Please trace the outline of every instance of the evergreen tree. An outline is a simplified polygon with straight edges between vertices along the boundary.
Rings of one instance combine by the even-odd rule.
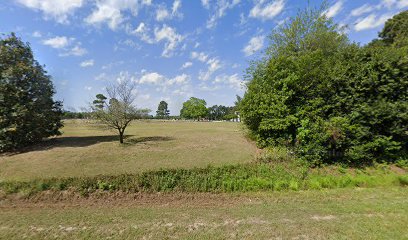
[[[158,110],[156,112],[156,117],[159,118],[167,118],[169,116],[170,112],[168,109],[168,105],[167,102],[163,101],[161,101],[158,106]]]
[[[23,43],[14,33],[9,36],[0,40],[0,151],[4,151],[14,149],[38,142],[47,137],[60,134],[59,130],[62,126],[61,120],[62,114],[62,102],[52,100],[55,93],[51,78],[40,64],[35,60],[31,49],[28,43]]]

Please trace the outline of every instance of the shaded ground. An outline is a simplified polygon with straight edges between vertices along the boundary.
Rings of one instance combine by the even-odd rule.
[[[64,196],[52,194],[36,196],[29,200],[4,200],[0,202],[0,239],[21,239],[25,237],[32,239],[104,239],[108,238],[113,239],[408,239],[408,188],[378,188],[376,189],[341,189],[325,191],[292,192],[274,193],[251,193],[235,195],[191,194],[174,193],[170,194],[95,194],[86,199],[68,194]]]
[[[52,138],[47,140],[45,140],[41,143],[12,152],[2,154],[3,157],[11,156],[26,153],[40,151],[50,150],[54,148],[65,148],[63,147],[71,148],[86,147],[97,144],[101,143],[110,142],[115,142],[119,141],[119,137],[116,135],[105,135],[103,136],[86,136],[68,137],[64,136]],[[124,146],[137,144],[140,143],[151,142],[168,141],[175,140],[175,138],[163,136],[136,137],[133,135],[126,135],[125,138]]]
[[[32,147],[25,149],[19,153],[15,153],[7,155],[0,155],[0,180],[27,180],[37,178],[83,176],[90,176],[102,174],[113,175],[124,173],[132,173],[163,168],[183,168],[204,167],[210,164],[217,166],[227,164],[248,162],[252,161],[256,151],[256,147],[245,139],[238,123],[224,122],[206,122],[138,121],[129,126],[126,132],[125,144],[119,144],[117,134],[113,131],[107,131],[85,121],[73,120],[65,122],[63,130],[63,135]]]

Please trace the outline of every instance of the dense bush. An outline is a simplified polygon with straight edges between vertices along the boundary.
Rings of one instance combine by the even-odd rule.
[[[306,10],[271,35],[271,43],[264,58],[253,63],[248,70],[248,87],[240,106],[243,121],[255,137],[260,146],[281,145],[292,148],[299,156],[315,164],[338,161],[359,164],[374,161],[392,161],[406,157],[408,138],[408,101],[408,47],[399,45],[373,44],[363,47],[350,42],[345,35],[340,32],[338,26],[321,14],[321,11]]]
[[[29,45],[23,42],[13,34],[10,36],[0,40],[0,152],[25,146],[42,140],[42,138],[60,134],[59,129],[62,125],[60,120],[62,115],[62,103],[53,100],[54,88],[50,77],[39,63],[34,59],[33,54]]]

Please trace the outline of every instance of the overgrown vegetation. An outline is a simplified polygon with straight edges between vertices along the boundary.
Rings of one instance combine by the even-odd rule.
[[[271,149],[252,163],[215,167],[209,166],[205,168],[183,169],[173,169],[145,172],[138,174],[123,174],[116,176],[106,176],[59,178],[41,179],[29,181],[8,181],[0,182],[0,190],[7,194],[20,193],[28,196],[41,191],[52,190],[56,191],[67,190],[79,192],[84,195],[97,191],[152,192],[209,192],[216,193],[223,192],[272,191],[299,190],[333,188],[389,186],[408,186],[408,176],[404,170],[400,169],[404,173],[392,171],[389,166],[385,165],[362,169],[347,169],[340,166],[328,168],[312,169],[305,163],[296,159],[283,149]]]
[[[339,26],[324,16],[320,10],[305,10],[270,36],[271,43],[264,58],[252,64],[248,71],[248,88],[240,105],[241,114],[246,125],[261,147],[272,146],[282,146],[290,148],[303,159],[316,165],[329,162],[339,162],[357,165],[378,162],[393,162],[407,158],[408,144],[408,54],[408,47],[406,39],[408,15],[406,11],[389,20],[380,34],[381,38],[366,46],[362,47],[349,41],[346,35],[339,32]]]

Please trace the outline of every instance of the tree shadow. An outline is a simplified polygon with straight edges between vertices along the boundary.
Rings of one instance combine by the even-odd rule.
[[[112,142],[116,141],[119,142],[119,136],[117,135],[108,135],[104,136],[90,136],[70,137],[61,137],[53,139],[50,140],[55,142],[51,144],[54,146],[57,147],[85,147],[99,143],[106,142]],[[131,137],[134,135],[128,135],[125,137]]]
[[[131,138],[125,139],[124,144],[125,145],[127,146],[134,145],[142,143],[150,142],[154,142],[171,141],[175,139],[173,137],[163,136],[147,136],[149,137],[145,137]]]
[[[72,147],[72,148],[79,147],[85,147],[104,142],[112,142],[116,141],[119,142],[119,135],[106,135],[104,136],[85,136],[65,137],[61,137],[51,138],[43,141],[37,144],[21,148],[11,152],[4,153],[3,155],[15,155],[25,153],[27,152],[42,151],[48,150],[59,147],[59,148]],[[134,136],[132,135],[126,135],[126,138]]]
[[[2,153],[0,156],[9,156],[16,155],[29,152],[42,151],[49,150],[55,148],[63,148],[67,147],[72,148],[76,148],[85,147],[105,142],[116,142],[119,144],[119,135],[106,135],[104,136],[94,136],[62,137],[58,137],[45,140],[40,143],[30,146],[24,147],[20,149],[10,152]],[[134,135],[126,135],[123,146],[129,146],[143,143],[147,142],[151,142],[170,141],[175,139],[171,137],[161,136],[156,136],[140,137],[134,138]]]

